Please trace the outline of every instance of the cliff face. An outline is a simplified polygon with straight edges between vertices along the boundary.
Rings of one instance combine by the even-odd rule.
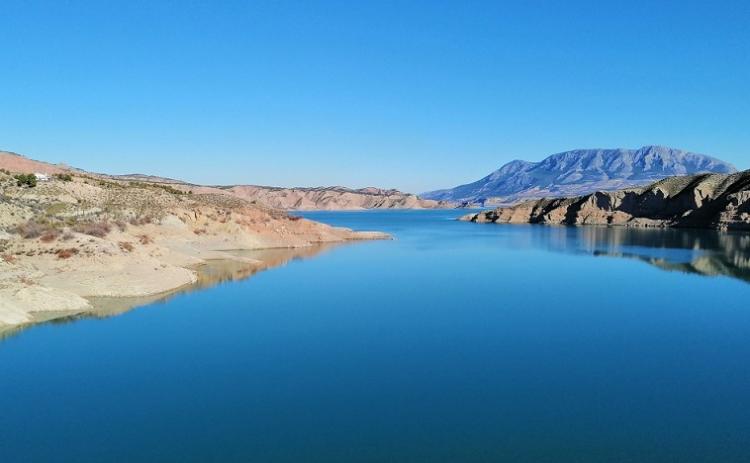
[[[736,171],[732,165],[708,156],[660,146],[647,146],[636,150],[620,149],[585,149],[569,151],[552,155],[540,162],[513,161],[478,181],[446,190],[426,193],[422,196],[429,199],[457,201],[470,204],[493,205],[506,205],[525,200],[547,197],[565,197],[589,194],[598,191],[614,191],[626,188],[641,187],[669,176],[688,175],[703,173],[732,173]]]
[[[464,216],[462,220],[477,222],[504,223],[534,223],[568,225],[610,225],[652,227],[673,227],[729,229],[750,229],[750,170],[730,175],[708,174],[667,178],[644,188],[609,192],[599,192],[577,197],[528,201],[517,205]]]
[[[341,187],[300,188],[282,188],[242,185],[227,188],[228,191],[241,198],[252,201],[273,208],[285,210],[346,210],[369,209],[426,209],[456,207],[452,202],[444,201],[424,200],[413,194],[404,193],[397,190],[389,190],[374,188],[352,189]]]

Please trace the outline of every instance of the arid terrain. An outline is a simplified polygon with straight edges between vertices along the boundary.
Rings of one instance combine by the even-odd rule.
[[[580,149],[554,154],[538,162],[516,160],[510,162],[478,181],[448,189],[424,193],[423,197],[427,199],[456,201],[465,206],[502,207],[536,199],[581,196],[600,191],[616,191],[631,188],[641,188],[668,177],[709,173],[730,174],[736,172],[736,168],[731,164],[710,156],[668,147],[651,145],[635,149]]]
[[[127,175],[105,176],[112,179],[135,181],[167,185],[187,191],[209,192],[235,196],[263,206],[284,210],[354,210],[377,209],[421,209],[454,208],[458,206],[457,202],[422,199],[416,195],[393,189],[383,189],[374,187],[355,189],[340,186],[322,187],[299,187],[291,188],[251,185],[205,186],[192,184],[174,179],[142,174],[129,174]]]
[[[271,207],[287,210],[349,210],[372,209],[428,209],[456,207],[456,203],[449,201],[440,201],[423,199],[413,194],[405,193],[398,190],[373,188],[353,189],[342,187],[297,188],[282,188],[244,185],[239,185],[225,188],[237,196]]]
[[[320,244],[366,239],[382,239],[388,236],[375,232],[355,232],[302,219],[211,188],[173,187],[167,184],[115,179],[30,160],[10,153],[0,153],[0,308],[0,325],[15,325],[95,310],[91,299],[153,296],[198,283],[199,277],[196,267],[213,260],[233,260],[262,269],[274,264],[255,257],[244,256],[238,251],[277,248],[311,248]],[[50,175],[34,181],[28,179],[34,173]]]
[[[734,174],[707,174],[666,178],[645,188],[624,190],[616,192],[599,192],[588,195],[569,198],[547,199],[529,201],[513,206],[494,209],[464,216],[462,220],[485,223],[533,223],[567,225],[601,225],[645,227],[709,228],[723,230],[750,229],[750,170]]]

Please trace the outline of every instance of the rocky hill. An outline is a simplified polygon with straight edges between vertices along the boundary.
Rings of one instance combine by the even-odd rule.
[[[725,230],[736,229],[750,229],[750,170],[729,175],[707,174],[666,178],[645,188],[608,192],[599,192],[587,195],[569,198],[533,200],[516,205],[464,216],[462,220],[477,222],[506,223],[534,223],[568,225],[619,225],[624,226],[710,228]]]
[[[305,187],[289,188],[249,185],[211,186],[198,185],[171,178],[138,173],[119,175],[87,172],[61,164],[52,164],[33,160],[18,154],[0,151],[0,166],[12,172],[35,172],[50,175],[66,172],[79,173],[110,180],[160,184],[186,191],[205,193],[231,195],[266,207],[284,210],[351,210],[374,209],[427,209],[456,207],[458,203],[447,201],[427,200],[412,194],[393,189],[382,189],[373,187],[354,189],[340,186],[324,187]]]
[[[392,189],[387,190],[375,188],[352,189],[341,187],[296,188],[280,188],[244,185],[222,187],[239,197],[278,209],[289,210],[347,210],[370,209],[426,209],[455,207],[454,203],[447,201],[439,201],[422,199],[415,195]]]
[[[487,176],[475,182],[450,189],[430,192],[421,196],[427,199],[456,201],[470,205],[507,205],[530,199],[575,196],[601,191],[611,191],[647,185],[666,177],[704,173],[732,173],[737,170],[730,164],[708,156],[660,146],[647,146],[636,150],[622,149],[585,149],[569,151],[552,155],[540,162],[513,161]]]

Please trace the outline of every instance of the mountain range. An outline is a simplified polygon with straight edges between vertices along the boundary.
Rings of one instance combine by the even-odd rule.
[[[374,209],[427,209],[456,207],[456,203],[423,199],[414,194],[404,192],[394,189],[385,189],[372,187],[355,189],[341,186],[319,187],[297,187],[291,188],[251,185],[199,185],[172,178],[138,173],[115,175],[88,172],[61,164],[52,164],[31,159],[16,153],[0,151],[0,167],[15,173],[31,173],[35,172],[51,175],[66,172],[92,176],[112,180],[161,185],[193,193],[220,194],[232,196],[271,208],[285,210],[351,210]]]
[[[554,154],[539,162],[532,162],[517,160],[510,162],[480,180],[448,189],[434,191],[422,194],[421,198],[444,201],[456,201],[465,205],[500,205],[517,203],[524,200],[548,197],[563,197],[584,195],[598,191],[611,191],[647,185],[666,177],[704,173],[714,173],[729,174],[737,171],[733,165],[709,156],[661,146],[645,146],[639,149],[580,149]]]

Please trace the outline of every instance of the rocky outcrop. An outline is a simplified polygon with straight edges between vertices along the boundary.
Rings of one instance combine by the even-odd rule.
[[[732,165],[709,156],[661,146],[647,146],[636,150],[620,149],[586,149],[569,151],[552,155],[540,162],[513,161],[484,178],[472,183],[445,190],[430,192],[422,195],[426,199],[458,201],[467,205],[494,206],[514,204],[524,200],[552,197],[566,197],[588,194],[598,191],[614,191],[626,188],[641,187],[670,176],[689,175],[704,173],[717,173],[728,174],[737,171]]]
[[[461,220],[484,223],[533,223],[567,225],[612,225],[642,227],[671,227],[729,229],[750,229],[750,170],[730,175],[708,174],[667,178],[644,188],[624,190],[615,192],[598,192],[578,197],[527,201],[514,206],[504,207],[465,216]]]

